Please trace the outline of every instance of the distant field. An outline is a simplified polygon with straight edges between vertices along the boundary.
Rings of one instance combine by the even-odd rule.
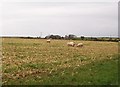
[[[2,62],[3,80],[3,84],[8,85],[6,84],[13,85],[13,84],[20,85],[56,85],[54,84],[70,85],[114,85],[118,84],[118,43],[116,42],[109,42],[89,41],[73,41],[77,43],[81,42],[85,45],[81,48],[77,47],[69,47],[65,44],[70,40],[52,40],[50,44],[45,42],[47,41],[43,39],[30,39],[10,38],[2,38],[2,56],[3,54]]]

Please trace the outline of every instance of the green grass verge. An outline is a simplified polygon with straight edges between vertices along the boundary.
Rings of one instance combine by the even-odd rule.
[[[58,69],[57,71],[53,71],[52,73],[44,75],[44,73],[42,77],[39,77],[39,73],[37,74],[28,76],[24,78],[20,78],[15,80],[9,79],[9,80],[7,84],[13,85],[17,84],[24,85],[59,85],[57,84],[62,85],[117,85],[118,83],[118,56],[114,56],[114,58],[112,59],[108,59],[100,61],[96,61],[86,65],[84,65],[80,67],[74,67]],[[32,67],[34,67],[33,65]]]

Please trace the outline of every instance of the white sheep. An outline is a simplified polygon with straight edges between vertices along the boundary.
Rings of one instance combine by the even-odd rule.
[[[48,38],[47,43],[50,43],[52,41],[49,39]]]
[[[75,46],[78,47],[83,47],[83,43],[79,43]]]
[[[73,42],[68,42],[67,45],[70,46],[74,47],[75,45],[75,43]]]

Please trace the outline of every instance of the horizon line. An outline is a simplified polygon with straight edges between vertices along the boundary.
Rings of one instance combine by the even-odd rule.
[[[45,38],[46,36],[18,35],[16,36],[16,35],[0,35],[0,37],[41,37],[41,38]],[[116,37],[116,38],[119,38],[119,36],[85,36],[85,35],[77,36],[77,35],[75,35],[76,37],[81,37],[81,36],[84,36],[84,37]],[[63,36],[62,35],[59,35],[59,36],[61,36],[61,37],[65,37],[65,35]],[[51,34],[51,35],[58,35],[58,34]],[[74,35],[74,34],[73,35]],[[48,36],[48,35],[47,35]]]

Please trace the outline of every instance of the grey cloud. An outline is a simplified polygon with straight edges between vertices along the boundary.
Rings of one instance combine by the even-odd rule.
[[[42,33],[43,31],[43,36],[50,34],[58,34],[63,35],[71,33],[78,35],[95,36],[117,36],[118,29],[117,28],[117,17],[118,19],[117,10],[117,3],[110,3],[112,2],[104,3],[32,3],[26,2],[24,3],[5,3],[3,7],[4,11],[3,12],[3,35],[24,35],[39,36],[41,31]]]

